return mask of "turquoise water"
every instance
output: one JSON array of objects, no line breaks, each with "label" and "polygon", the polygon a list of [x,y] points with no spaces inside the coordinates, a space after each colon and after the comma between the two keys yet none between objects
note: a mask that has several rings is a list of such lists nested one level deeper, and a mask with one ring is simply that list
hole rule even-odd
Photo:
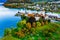
[{"label": "turquoise water", "polygon": [[2,5],[0,3],[0,37],[3,37],[4,33],[4,29],[9,28],[11,28],[11,26],[16,27],[16,23],[20,20],[22,19],[19,17],[14,16],[17,12],[18,11],[21,9],[12,9],[6,8]]}]

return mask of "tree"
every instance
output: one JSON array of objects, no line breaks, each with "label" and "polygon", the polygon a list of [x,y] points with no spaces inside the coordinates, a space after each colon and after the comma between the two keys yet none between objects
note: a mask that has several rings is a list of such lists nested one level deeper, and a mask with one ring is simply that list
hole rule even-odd
[{"label": "tree", "polygon": [[26,25],[28,29],[31,29],[31,23],[28,22]]},{"label": "tree", "polygon": [[28,21],[28,23],[29,21],[32,25],[34,21],[35,23],[36,21],[35,17],[30,17]]},{"label": "tree", "polygon": [[11,29],[7,28],[6,30],[5,28],[4,35],[5,36],[12,34],[11,33]]},{"label": "tree", "polygon": [[6,36],[1,39],[3,40],[20,40],[20,39],[12,37],[13,36]]}]

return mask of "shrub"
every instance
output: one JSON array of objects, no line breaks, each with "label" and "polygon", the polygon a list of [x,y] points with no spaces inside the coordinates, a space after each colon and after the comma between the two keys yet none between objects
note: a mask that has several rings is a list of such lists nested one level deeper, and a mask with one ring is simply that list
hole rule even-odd
[{"label": "shrub", "polygon": [[41,23],[40,22],[36,22],[36,27],[40,27],[41,25]]},{"label": "shrub", "polygon": [[21,31],[19,31],[15,33],[19,38],[24,37],[25,37],[25,34]]},{"label": "shrub", "polygon": [[27,22],[28,21],[28,17],[23,14],[22,16],[21,14],[21,19],[24,20],[24,18]]},{"label": "shrub", "polygon": [[37,34],[36,33],[36,32],[35,28],[31,28],[31,30],[30,30],[33,35]]},{"label": "shrub", "polygon": [[5,28],[4,35],[4,36],[11,35],[11,29],[7,28],[6,30]]},{"label": "shrub", "polygon": [[43,36],[47,37],[51,37],[52,36],[52,32],[51,32],[48,30],[43,30]]},{"label": "shrub", "polygon": [[32,27],[36,27],[36,23],[34,21],[32,24]]},{"label": "shrub", "polygon": [[43,17],[40,17],[39,22],[41,22],[45,19]]},{"label": "shrub", "polygon": [[47,19],[45,22],[46,26],[48,23]]},{"label": "shrub", "polygon": [[26,27],[26,20],[23,20],[17,23],[17,27],[24,28],[22,27]]},{"label": "shrub", "polygon": [[26,24],[26,20],[25,19],[20,22],[22,24]]},{"label": "shrub", "polygon": [[44,22],[42,20],[41,25],[42,26],[44,26]]},{"label": "shrub", "polygon": [[36,20],[34,17],[30,17],[28,21],[29,22],[32,24],[32,23],[37,21]]},{"label": "shrub", "polygon": [[30,36],[28,39],[29,40],[33,40]]},{"label": "shrub", "polygon": [[30,29],[31,29],[31,23],[28,22],[26,25],[27,28]]},{"label": "shrub", "polygon": [[12,36],[6,36],[1,39],[3,40],[19,40],[21,39],[15,38]]}]

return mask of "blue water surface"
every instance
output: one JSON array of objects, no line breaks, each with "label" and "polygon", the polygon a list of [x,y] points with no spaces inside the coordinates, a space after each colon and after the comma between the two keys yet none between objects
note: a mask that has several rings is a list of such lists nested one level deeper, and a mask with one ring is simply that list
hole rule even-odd
[{"label": "blue water surface", "polygon": [[21,9],[13,9],[5,8],[1,3],[0,5],[0,37],[3,37],[4,33],[4,30],[7,28],[11,28],[13,26],[15,28],[17,23],[18,23],[19,20],[20,22],[21,18],[19,17],[13,16]]},{"label": "blue water surface", "polygon": [[21,17],[16,17],[15,15],[18,11],[23,12],[25,12],[25,10],[28,12],[38,12],[35,10],[28,10],[24,8],[17,9],[11,8],[7,8],[2,5],[4,3],[0,3],[0,37],[3,37],[4,33],[4,30],[7,28],[12,28],[12,27],[16,28],[17,25],[16,25],[21,19]]}]

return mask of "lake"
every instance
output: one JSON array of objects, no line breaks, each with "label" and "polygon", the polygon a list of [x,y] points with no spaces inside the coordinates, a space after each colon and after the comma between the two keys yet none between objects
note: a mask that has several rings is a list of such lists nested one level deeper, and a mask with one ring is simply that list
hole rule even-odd
[{"label": "lake", "polygon": [[21,18],[19,17],[13,16],[21,9],[13,9],[5,8],[1,3],[0,5],[0,37],[3,37],[4,31],[6,28],[10,28],[13,27],[11,26],[16,27],[17,22],[21,20]]}]

